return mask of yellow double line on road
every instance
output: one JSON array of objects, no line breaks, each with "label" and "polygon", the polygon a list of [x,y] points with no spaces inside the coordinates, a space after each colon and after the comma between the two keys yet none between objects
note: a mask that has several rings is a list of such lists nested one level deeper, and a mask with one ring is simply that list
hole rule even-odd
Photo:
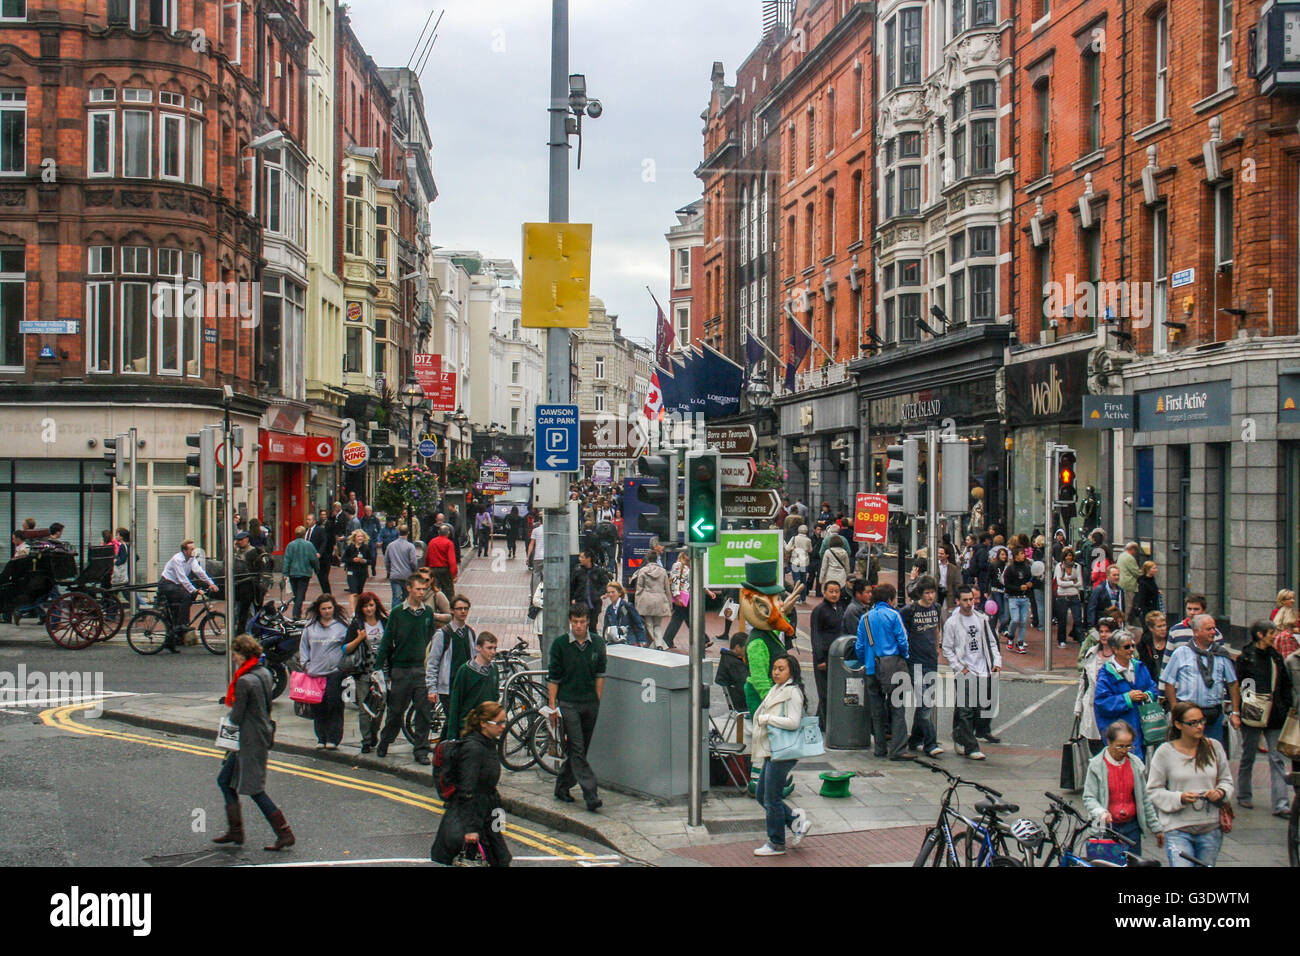
[{"label": "yellow double line on road", "polygon": [[[138,734],[90,727],[73,719],[74,713],[102,705],[102,701],[90,701],[49,709],[40,714],[41,721],[50,727],[77,734],[104,738],[169,750],[194,756],[222,759],[227,752],[217,748],[178,741],[165,741]],[[413,791],[270,759],[268,766],[282,773],[342,788],[364,792],[441,816],[445,811],[443,801]],[[509,823],[503,832],[511,839],[561,860],[599,864],[608,858],[595,857],[578,847],[538,832]]]}]

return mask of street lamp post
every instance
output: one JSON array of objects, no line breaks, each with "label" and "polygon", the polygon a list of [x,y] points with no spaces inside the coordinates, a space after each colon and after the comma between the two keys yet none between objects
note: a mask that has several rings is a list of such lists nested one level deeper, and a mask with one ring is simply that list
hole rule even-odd
[{"label": "street lamp post", "polygon": [[413,467],[416,462],[416,449],[417,445],[414,429],[414,417],[415,411],[425,400],[423,390],[414,377],[408,379],[402,390],[402,401],[408,411],[408,440],[410,455],[410,463]]}]

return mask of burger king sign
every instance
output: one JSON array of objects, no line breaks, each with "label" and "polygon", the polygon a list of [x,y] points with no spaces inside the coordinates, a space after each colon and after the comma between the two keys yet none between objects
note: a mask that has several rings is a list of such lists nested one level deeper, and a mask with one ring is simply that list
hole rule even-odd
[{"label": "burger king sign", "polygon": [[346,468],[357,469],[364,467],[369,459],[370,453],[368,445],[360,441],[352,441],[344,445],[342,452],[343,463]]}]

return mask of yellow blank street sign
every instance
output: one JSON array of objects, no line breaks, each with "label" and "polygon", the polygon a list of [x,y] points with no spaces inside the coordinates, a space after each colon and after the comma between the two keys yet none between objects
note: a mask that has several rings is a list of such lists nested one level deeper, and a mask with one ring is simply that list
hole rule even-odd
[{"label": "yellow blank street sign", "polygon": [[530,328],[587,328],[589,324],[590,279],[592,224],[567,223],[524,223],[523,230],[522,326]]}]

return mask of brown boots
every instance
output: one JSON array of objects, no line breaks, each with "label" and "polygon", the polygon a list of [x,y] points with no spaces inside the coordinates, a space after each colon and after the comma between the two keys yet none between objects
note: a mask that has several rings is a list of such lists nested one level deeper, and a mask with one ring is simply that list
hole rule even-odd
[{"label": "brown boots", "polygon": [[265,851],[277,851],[294,845],[296,841],[293,833],[286,820],[282,811],[278,810],[267,819],[276,833],[275,844],[264,846]]},{"label": "brown boots", "polygon": [[213,839],[212,842],[219,844],[233,843],[241,846],[244,842],[244,834],[241,810],[239,803],[228,804],[225,807],[228,824],[228,831],[223,835]]}]

